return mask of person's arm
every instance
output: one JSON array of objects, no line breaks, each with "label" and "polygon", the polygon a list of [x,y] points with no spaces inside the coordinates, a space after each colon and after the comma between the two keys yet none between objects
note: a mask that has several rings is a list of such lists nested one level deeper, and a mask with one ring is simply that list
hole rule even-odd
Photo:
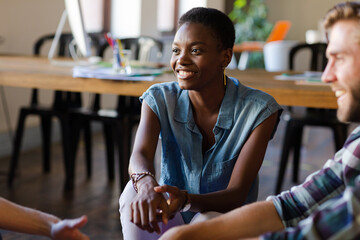
[{"label": "person's arm", "polygon": [[[223,190],[206,194],[189,194],[191,202],[191,211],[199,212],[208,211],[227,212],[243,205],[250,189],[257,175],[263,161],[267,146],[277,122],[278,112],[276,112],[269,117],[253,130],[243,147],[237,159],[227,188]],[[175,200],[177,195],[181,200],[175,202],[178,208],[184,205],[184,199],[186,199],[178,189],[170,186],[165,185],[154,188],[158,192],[168,192]],[[171,206],[170,204],[170,208],[177,208]]]},{"label": "person's arm", "polygon": [[90,239],[77,229],[86,224],[87,220],[86,215],[76,219],[62,220],[55,216],[33,209],[21,206],[11,202],[3,198],[0,198],[0,228],[12,231],[30,234],[46,236],[58,240],[75,240]]},{"label": "person's arm", "polygon": [[[149,172],[155,175],[154,164],[154,157],[158,141],[160,130],[160,122],[156,115],[144,100],[142,103],[141,118],[135,139],[133,151],[130,159],[129,170],[130,175],[134,173],[140,173]],[[168,215],[168,206],[165,199],[162,194],[157,193],[154,191],[154,187],[159,185],[151,175],[147,175],[138,181],[136,185],[138,192],[131,205],[131,216],[130,220],[139,227],[150,232],[160,232],[160,229],[158,225],[158,210],[162,211],[163,222],[167,223]]]},{"label": "person's arm", "polygon": [[323,204],[311,215],[307,218],[299,222],[297,226],[293,228],[288,228],[282,231],[264,234],[263,239],[297,239],[301,238],[306,239],[340,239],[345,236],[348,239],[357,239],[360,235],[360,222],[359,218],[360,214],[360,186],[355,188],[351,187],[347,187],[342,195],[327,201]]},{"label": "person's arm", "polygon": [[270,201],[265,201],[261,202],[258,202],[241,207],[215,218],[202,222],[172,228],[165,233],[159,240],[183,240],[188,239],[205,240],[207,239],[218,240],[249,238],[256,237],[267,232],[280,230],[284,228],[282,223],[272,202]]}]

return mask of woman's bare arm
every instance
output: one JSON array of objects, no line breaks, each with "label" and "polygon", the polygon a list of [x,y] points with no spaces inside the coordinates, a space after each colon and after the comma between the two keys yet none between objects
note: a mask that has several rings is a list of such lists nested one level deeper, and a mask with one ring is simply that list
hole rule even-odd
[{"label": "woman's bare arm", "polygon": [[[154,187],[158,185],[155,179],[151,175],[147,175],[137,182],[136,185],[138,192],[130,205],[131,211],[130,221],[137,225],[140,228],[149,232],[160,232],[160,229],[158,225],[158,211],[162,210],[162,219],[165,224],[168,220],[169,212],[167,203],[163,195],[154,191]],[[154,164],[154,157],[158,141],[160,130],[160,124],[159,120],[155,114],[145,101],[142,104],[141,118],[135,140],[133,151],[130,160],[129,169],[129,173],[139,173],[150,172],[155,175]]]}]

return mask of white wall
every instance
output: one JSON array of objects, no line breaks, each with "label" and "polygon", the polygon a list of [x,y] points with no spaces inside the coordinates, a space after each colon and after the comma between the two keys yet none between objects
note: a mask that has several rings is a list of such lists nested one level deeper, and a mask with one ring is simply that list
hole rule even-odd
[{"label": "white wall", "polygon": [[37,38],[42,35],[53,32],[55,31],[64,8],[64,0],[33,0],[29,1],[25,0],[0,0],[0,35],[5,36],[5,43],[0,46],[0,52],[4,53],[25,54],[30,55],[32,52],[32,47]]},{"label": "white wall", "polygon": [[112,15],[111,19],[112,23],[111,31],[114,36],[119,38],[134,37],[141,35],[156,37],[160,35],[157,29],[157,0],[112,0],[112,7],[111,11]]},{"label": "white wall", "polygon": [[119,38],[123,38],[137,36],[140,34],[140,28],[141,18],[137,17],[141,14],[141,0],[112,0],[111,17],[111,22],[113,23],[111,26],[111,32],[115,37]]},{"label": "white wall", "polygon": [[180,16],[186,12],[190,9],[196,7],[202,6],[206,6],[206,0],[182,0],[181,2],[180,0],[179,12],[179,16]]},{"label": "white wall", "polygon": [[217,10],[225,11],[225,0],[207,0],[206,3],[207,5],[205,6],[212,8],[219,9]]},{"label": "white wall", "polygon": [[174,1],[164,0],[158,0],[157,3],[157,10],[159,14],[159,12],[162,13],[158,15],[157,24],[157,26],[160,31],[167,32],[171,31],[175,28],[174,21],[168,20],[170,19],[174,19],[175,17],[175,13],[174,11],[170,11],[167,9],[174,9],[175,7],[175,3]]},{"label": "white wall", "polygon": [[192,8],[197,7],[208,7],[218,9],[222,11],[224,11],[225,7],[225,0],[180,0],[179,13],[180,16]]},{"label": "white wall", "polygon": [[306,30],[313,29],[318,29],[318,24],[324,16],[328,10],[336,4],[345,1],[343,0],[280,0],[265,0],[269,10],[269,20],[274,23],[278,20],[289,20],[293,23],[287,37],[288,40],[294,40],[305,41],[305,34]]},{"label": "white wall", "polygon": [[160,34],[157,29],[157,17],[156,19],[157,13],[157,0],[142,0],[141,13],[141,29],[140,31],[142,35],[157,37],[161,35]]}]

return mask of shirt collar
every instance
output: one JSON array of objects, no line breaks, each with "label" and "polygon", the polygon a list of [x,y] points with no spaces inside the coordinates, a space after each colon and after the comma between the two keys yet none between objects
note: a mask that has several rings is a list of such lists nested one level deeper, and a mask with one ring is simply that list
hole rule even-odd
[{"label": "shirt collar", "polygon": [[[227,80],[227,86],[225,91],[225,95],[222,102],[219,113],[217,121],[214,127],[219,127],[225,129],[230,129],[233,123],[234,109],[233,104],[234,106],[234,97],[236,89],[237,88],[232,80],[229,77]],[[185,123],[192,125],[196,124],[194,122],[193,115],[187,90],[182,90],[179,95],[177,103],[175,107],[174,119],[178,122]]]}]

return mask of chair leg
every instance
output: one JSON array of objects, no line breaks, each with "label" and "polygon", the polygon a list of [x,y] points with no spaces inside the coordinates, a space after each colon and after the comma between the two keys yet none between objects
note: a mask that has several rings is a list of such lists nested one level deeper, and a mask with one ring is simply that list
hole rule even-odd
[{"label": "chair leg", "polygon": [[84,136],[85,148],[85,152],[87,171],[87,177],[90,178],[92,174],[92,141],[91,128],[90,121],[86,120],[84,120],[83,123]]},{"label": "chair leg", "polygon": [[293,126],[292,122],[288,122],[287,124],[284,138],[283,143],[281,158],[280,163],[277,180],[276,182],[275,193],[276,194],[280,193],[284,177],[290,151],[293,147],[294,143],[293,142]]},{"label": "chair leg", "polygon": [[51,153],[51,119],[52,121],[51,116],[42,116],[41,119],[42,142],[43,146],[42,145],[43,155],[43,171],[47,173],[50,171],[51,165],[50,159]]},{"label": "chair leg", "polygon": [[107,157],[107,164],[108,174],[108,178],[111,182],[114,178],[114,134],[112,125],[107,123],[105,123],[103,124],[105,140]]},{"label": "chair leg", "polygon": [[127,156],[125,157],[130,158],[132,151],[132,135],[134,127],[134,119],[133,121],[132,116],[130,116],[128,124],[127,141],[127,154],[126,152]]},{"label": "chair leg", "polygon": [[123,154],[123,158],[125,159],[129,159],[131,154],[131,132],[130,128],[131,124],[130,125],[131,117],[132,116],[127,116],[122,119],[122,125],[123,127],[122,136],[124,140],[122,141],[123,143],[123,150],[124,148]]},{"label": "chair leg", "polygon": [[15,172],[18,164],[19,156],[20,151],[21,147],[23,133],[25,122],[26,113],[25,112],[21,110],[20,113],[17,126],[16,131],[13,148],[12,153],[8,178],[7,183],[9,187],[12,186],[13,181],[15,176]]},{"label": "chair leg", "polygon": [[294,134],[294,150],[293,169],[293,176],[292,180],[294,183],[298,182],[299,168],[299,164],[301,153],[302,138],[303,130],[303,126],[298,126],[296,129],[296,134]]},{"label": "chair leg", "polygon": [[120,190],[122,191],[125,187],[127,183],[129,180],[129,175],[128,171],[129,159],[128,157],[124,156],[124,150],[123,131],[123,127],[122,123],[116,125],[116,134],[118,150],[119,168],[119,174]]},{"label": "chair leg", "polygon": [[[63,151],[65,170],[65,189],[68,190],[72,190],[74,189],[74,185],[75,177],[74,179],[75,171],[75,160],[77,145],[78,140],[79,128],[71,125],[69,124],[73,123],[68,116],[60,116],[59,119],[60,119],[62,136]],[[70,126],[72,126],[71,128],[70,130]]]}]

